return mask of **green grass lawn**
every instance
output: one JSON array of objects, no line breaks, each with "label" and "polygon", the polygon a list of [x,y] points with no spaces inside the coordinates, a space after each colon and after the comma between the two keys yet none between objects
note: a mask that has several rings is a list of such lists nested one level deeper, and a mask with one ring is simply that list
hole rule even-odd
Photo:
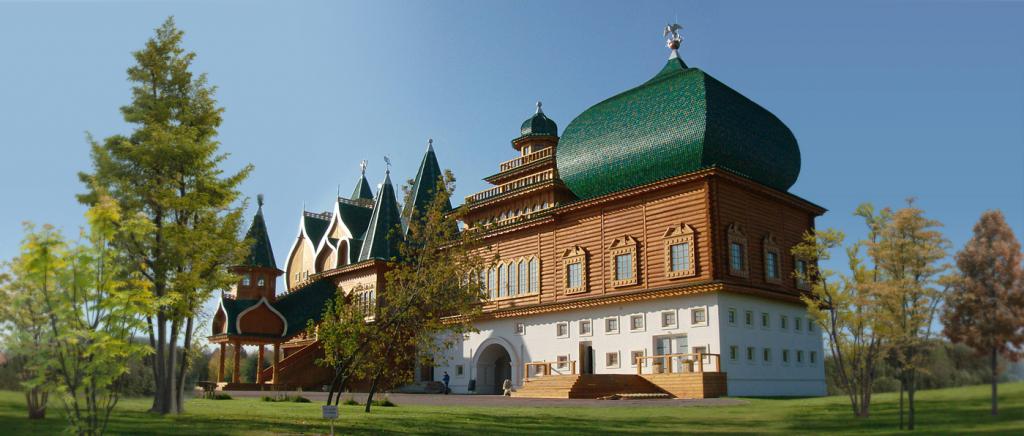
[{"label": "green grass lawn", "polygon": [[[402,406],[390,408],[379,407],[369,414],[362,413],[362,407],[342,406],[337,428],[341,434],[377,434],[387,432],[427,433],[527,434],[696,433],[786,433],[809,434],[845,433],[854,434],[897,433],[897,394],[875,395],[871,418],[863,420],[852,418],[847,400],[843,397],[792,399],[749,399],[746,405],[706,407],[640,407],[580,408]],[[263,403],[257,399],[209,400],[188,400],[186,415],[163,417],[147,413],[149,399],[124,399],[111,419],[110,434],[307,434],[326,433],[327,427],[320,417],[320,403]],[[989,386],[981,386],[918,392],[918,433],[978,434],[1024,434],[1024,383],[1000,384],[1001,416],[989,417]],[[0,392],[0,434],[53,434],[62,431],[64,424],[56,398],[51,400],[51,408],[46,421],[34,422],[25,419],[24,398],[19,392]]]}]

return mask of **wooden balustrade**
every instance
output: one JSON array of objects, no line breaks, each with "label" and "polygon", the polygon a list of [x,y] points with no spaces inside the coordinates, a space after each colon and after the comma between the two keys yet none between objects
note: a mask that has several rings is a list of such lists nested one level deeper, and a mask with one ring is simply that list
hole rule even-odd
[{"label": "wooden balustrade", "polygon": [[640,375],[643,373],[643,368],[649,359],[651,362],[652,373],[658,366],[662,370],[655,373],[672,373],[675,369],[675,360],[679,359],[681,372],[688,373],[720,372],[720,354],[700,353],[677,353],[672,354],[645,356],[637,356],[636,360],[637,374]]},{"label": "wooden balustrade", "polygon": [[548,147],[535,152],[500,163],[500,170],[505,171],[513,169],[526,164],[531,163],[546,157],[552,156],[555,149],[552,147]]},{"label": "wooden balustrade", "polygon": [[512,191],[525,187],[544,182],[549,181],[554,179],[554,170],[550,169],[545,171],[515,180],[466,197],[466,202],[475,202],[484,200]]},{"label": "wooden balustrade", "polygon": [[546,361],[528,362],[524,364],[524,380],[529,380],[530,368],[533,367],[539,367],[541,375],[546,376],[552,375],[552,372],[557,371],[559,375],[562,375],[561,369],[563,369],[562,365],[567,365],[569,368],[569,374],[576,375],[576,360],[568,360],[566,361]]}]

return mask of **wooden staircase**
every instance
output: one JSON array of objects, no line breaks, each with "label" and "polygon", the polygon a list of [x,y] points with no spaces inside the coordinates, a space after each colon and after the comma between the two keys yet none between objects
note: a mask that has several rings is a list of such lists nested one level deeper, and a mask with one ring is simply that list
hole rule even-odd
[{"label": "wooden staircase", "polygon": [[686,399],[715,398],[727,395],[727,377],[725,372],[707,372],[703,373],[673,373],[645,374],[641,377],[677,398]]},{"label": "wooden staircase", "polygon": [[513,397],[532,398],[599,398],[617,394],[664,394],[664,391],[641,376],[633,375],[605,374],[587,374],[585,375],[554,375],[532,378],[524,382],[523,387],[513,393]]},{"label": "wooden staircase", "polygon": [[329,370],[320,367],[315,364],[315,360],[322,356],[323,350],[320,341],[315,341],[291,354],[278,362],[278,380],[273,380],[273,367],[268,367],[263,369],[263,378],[272,384],[290,387],[316,388],[327,382],[322,381],[323,377],[315,377],[312,373],[322,373]]}]

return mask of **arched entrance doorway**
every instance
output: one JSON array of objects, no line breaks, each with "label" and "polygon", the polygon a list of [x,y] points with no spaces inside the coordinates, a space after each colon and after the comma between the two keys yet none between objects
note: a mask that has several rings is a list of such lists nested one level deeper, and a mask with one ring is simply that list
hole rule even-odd
[{"label": "arched entrance doorway", "polygon": [[501,394],[503,382],[507,379],[512,380],[512,360],[507,350],[501,345],[494,343],[482,350],[477,361],[476,372],[476,392],[480,394]]}]

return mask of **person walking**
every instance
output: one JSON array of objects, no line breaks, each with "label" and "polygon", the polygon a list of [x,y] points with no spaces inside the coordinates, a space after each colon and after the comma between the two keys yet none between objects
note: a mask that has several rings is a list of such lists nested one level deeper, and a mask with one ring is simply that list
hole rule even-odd
[{"label": "person walking", "polygon": [[445,395],[449,394],[450,391],[449,386],[450,378],[449,374],[445,371],[442,378],[444,385],[444,393]]},{"label": "person walking", "polygon": [[503,395],[507,397],[510,397],[512,392],[512,384],[510,380],[509,379],[505,379],[503,383]]}]

